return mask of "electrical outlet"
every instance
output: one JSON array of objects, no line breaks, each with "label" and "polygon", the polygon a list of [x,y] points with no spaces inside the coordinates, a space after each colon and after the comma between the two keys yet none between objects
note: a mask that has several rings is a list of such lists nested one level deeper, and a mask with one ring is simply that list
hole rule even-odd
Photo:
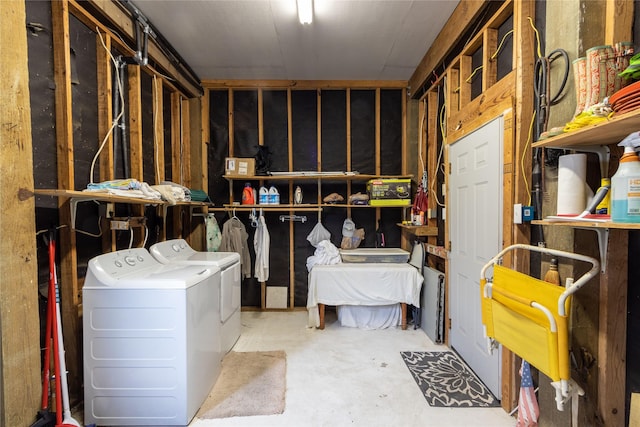
[{"label": "electrical outlet", "polygon": [[513,220],[514,224],[522,224],[522,204],[518,203],[514,204],[513,213]]},{"label": "electrical outlet", "polygon": [[127,220],[113,220],[110,222],[110,226],[111,230],[128,230],[129,228],[129,221]]},{"label": "electrical outlet", "polygon": [[115,209],[115,204],[110,202],[108,203],[106,203],[106,210],[105,217],[108,218],[112,218],[114,217]]}]

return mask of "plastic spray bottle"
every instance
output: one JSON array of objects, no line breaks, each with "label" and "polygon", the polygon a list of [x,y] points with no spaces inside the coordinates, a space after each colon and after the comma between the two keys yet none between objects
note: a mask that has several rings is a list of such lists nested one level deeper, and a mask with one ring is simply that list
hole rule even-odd
[{"label": "plastic spray bottle", "polygon": [[611,220],[615,222],[640,223],[640,160],[634,149],[640,145],[640,132],[634,132],[628,136],[617,145],[624,146],[624,153],[620,161],[619,167],[615,174],[611,179]]}]

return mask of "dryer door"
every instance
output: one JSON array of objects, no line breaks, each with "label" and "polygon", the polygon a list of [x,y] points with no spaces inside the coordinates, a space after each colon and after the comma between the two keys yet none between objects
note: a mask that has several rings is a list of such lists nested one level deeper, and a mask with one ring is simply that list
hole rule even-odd
[{"label": "dryer door", "polygon": [[222,271],[221,282],[221,321],[224,323],[234,312],[240,308],[241,300],[241,270],[240,263],[238,262],[233,264],[233,265]]}]

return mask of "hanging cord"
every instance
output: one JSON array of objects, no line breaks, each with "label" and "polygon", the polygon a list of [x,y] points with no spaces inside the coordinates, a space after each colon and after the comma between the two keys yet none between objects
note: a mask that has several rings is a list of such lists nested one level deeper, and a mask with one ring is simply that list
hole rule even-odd
[{"label": "hanging cord", "polygon": [[[568,79],[570,63],[568,55],[566,51],[562,49],[557,49],[553,51],[547,56],[543,57],[541,46],[540,35],[531,17],[527,17],[531,26],[534,31],[536,36],[537,58],[534,68],[534,74],[535,78],[534,91],[536,98],[535,110],[537,119],[536,133],[534,136],[534,141],[539,140],[540,134],[546,131],[548,122],[550,107],[557,104],[564,96],[564,90]],[[560,58],[563,58],[565,67],[562,82],[553,98],[550,93],[550,74],[552,63]]]},{"label": "hanging cord", "polygon": [[[537,130],[536,141],[542,132],[546,132],[549,118],[550,107],[558,104],[560,100],[564,97],[564,91],[567,81],[569,73],[569,58],[567,52],[562,49],[556,49],[546,57],[537,58],[534,68],[535,82],[534,91],[536,98],[537,125],[536,130]],[[552,63],[561,57],[564,61],[564,71],[561,84],[555,94],[551,97],[551,79],[550,75]]]}]

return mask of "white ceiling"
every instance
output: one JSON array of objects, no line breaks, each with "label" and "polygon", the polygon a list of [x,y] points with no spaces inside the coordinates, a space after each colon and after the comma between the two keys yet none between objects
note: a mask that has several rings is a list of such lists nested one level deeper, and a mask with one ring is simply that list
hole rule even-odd
[{"label": "white ceiling", "polygon": [[221,79],[250,79],[323,80],[408,80],[457,5],[459,0],[314,0],[314,15],[312,24],[301,25],[298,20],[295,0],[132,0],[135,5],[198,75],[202,80]]}]

